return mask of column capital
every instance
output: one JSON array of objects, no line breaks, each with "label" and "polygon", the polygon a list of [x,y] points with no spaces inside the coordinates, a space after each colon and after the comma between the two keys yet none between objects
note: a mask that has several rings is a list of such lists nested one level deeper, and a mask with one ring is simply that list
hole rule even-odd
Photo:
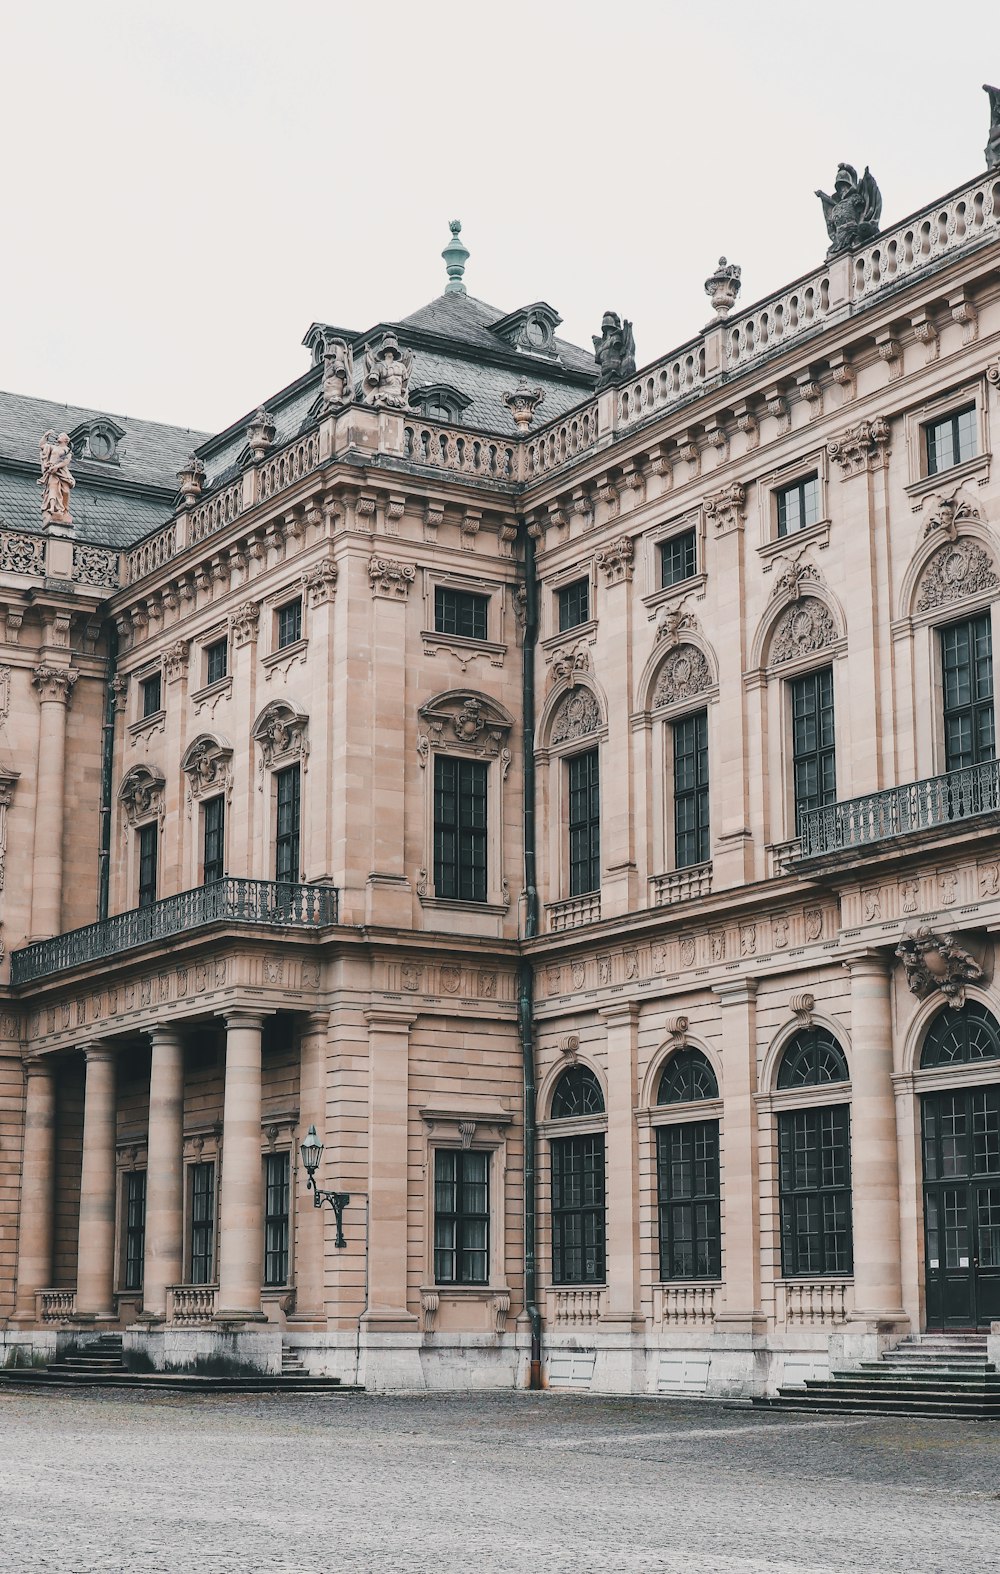
[{"label": "column capital", "polygon": [[262,1031],[266,1018],[275,1014],[274,1012],[254,1010],[248,1008],[234,1007],[214,1014],[225,1022],[226,1029],[256,1029]]},{"label": "column capital", "polygon": [[392,1029],[409,1028],[418,1019],[418,1013],[403,1007],[381,1006],[364,1010],[364,1017],[370,1027]]},{"label": "column capital", "polygon": [[615,1023],[627,1023],[632,1026],[638,1023],[640,1012],[639,1003],[633,1000],[622,1000],[598,1008],[598,1013],[606,1025],[610,1026]]},{"label": "column capital", "polygon": [[172,1044],[179,1045],[183,1044],[184,1035],[179,1024],[170,1023],[166,1024],[153,1024],[146,1032],[151,1044],[155,1047],[157,1043],[168,1045]]},{"label": "column capital", "polygon": [[311,1036],[324,1033],[328,1030],[331,1013],[327,1010],[313,1010],[306,1013],[306,1019],[303,1029],[303,1036]]},{"label": "column capital", "polygon": [[24,1059],[23,1063],[26,1076],[30,1078],[41,1076],[51,1077],[55,1070],[55,1056],[34,1056]]},{"label": "column capital", "polygon": [[38,692],[40,702],[54,702],[68,705],[72,695],[73,688],[79,677],[79,671],[70,667],[54,667],[43,662],[32,670],[32,681]]},{"label": "column capital", "polygon": [[888,950],[870,949],[843,959],[842,964],[852,977],[856,974],[860,976],[878,976],[888,979],[893,969],[893,958]]},{"label": "column capital", "polygon": [[108,1062],[114,1063],[117,1058],[117,1051],[108,1041],[101,1039],[80,1041],[77,1047],[84,1055],[87,1063]]},{"label": "column capital", "polygon": [[749,1003],[755,999],[758,987],[758,979],[751,977],[744,977],[718,982],[711,987],[722,1006],[729,1006]]}]

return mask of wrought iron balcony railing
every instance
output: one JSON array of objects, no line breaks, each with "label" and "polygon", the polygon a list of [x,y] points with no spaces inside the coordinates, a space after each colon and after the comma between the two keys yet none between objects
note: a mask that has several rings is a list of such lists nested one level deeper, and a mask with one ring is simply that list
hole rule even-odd
[{"label": "wrought iron balcony railing", "polygon": [[944,774],[804,812],[801,823],[799,860],[867,846],[886,840],[947,826],[992,813],[1000,813],[1000,762],[992,761],[955,770]]},{"label": "wrought iron balcony railing", "polygon": [[338,894],[334,887],[228,877],[15,950],[11,956],[11,984],[23,984],[84,963],[94,961],[215,923],[286,928],[321,929],[337,922]]}]

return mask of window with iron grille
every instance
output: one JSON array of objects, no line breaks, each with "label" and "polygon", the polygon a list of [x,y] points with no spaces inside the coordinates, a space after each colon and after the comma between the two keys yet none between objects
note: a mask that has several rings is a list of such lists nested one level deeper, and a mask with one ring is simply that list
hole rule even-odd
[{"label": "window with iron grille", "polygon": [[557,595],[559,624],[559,631],[564,632],[588,621],[590,617],[589,600],[589,579],[582,578],[558,589]]},{"label": "window with iron grille", "polygon": [[673,755],[674,845],[675,867],[679,869],[707,862],[710,856],[709,827],[709,772],[707,712],[703,711],[672,723]]},{"label": "window with iron grille", "polygon": [[265,1231],[264,1286],[280,1286],[288,1283],[289,1265],[290,1203],[290,1155],[287,1150],[265,1154],[264,1169],[265,1197]]},{"label": "window with iron grille", "polygon": [[296,598],[277,609],[277,649],[282,649],[298,641],[302,635],[302,598]]},{"label": "window with iron grille", "polygon": [[568,793],[569,893],[572,897],[600,890],[600,809],[599,750],[593,749],[567,760]]},{"label": "window with iron grille", "polygon": [[801,822],[804,812],[836,802],[836,779],[833,680],[832,668],[824,668],[795,679],[790,683],[792,719],[793,777],[796,835],[801,834]]},{"label": "window with iron grille", "polygon": [[822,1027],[812,1027],[795,1032],[783,1051],[778,1071],[777,1086],[780,1091],[809,1086],[818,1086],[849,1081],[848,1065],[841,1046],[830,1031]]},{"label": "window with iron grille", "polygon": [[697,1049],[689,1047],[678,1051],[668,1060],[661,1075],[656,1102],[660,1105],[690,1102],[703,1099],[715,1099],[719,1097],[718,1083],[713,1068],[705,1055]]},{"label": "window with iron grille", "polygon": [[605,1104],[600,1084],[592,1069],[581,1064],[569,1068],[559,1077],[552,1095],[551,1119],[564,1119],[605,1113]]},{"label": "window with iron grille", "polygon": [[203,808],[203,883],[208,884],[222,879],[224,875],[225,835],[225,798],[221,794],[206,801]]},{"label": "window with iron grille", "polygon": [[153,904],[157,898],[158,846],[158,825],[156,821],[139,827],[138,836],[138,906],[142,908]]},{"label": "window with iron grille", "polygon": [[776,494],[777,516],[777,535],[782,537],[798,532],[818,522],[820,518],[821,495],[819,477],[815,473],[778,490]]},{"label": "window with iron grille", "polygon": [[162,709],[162,677],[160,673],[155,673],[141,683],[141,715],[144,719],[156,714]]},{"label": "window with iron grille", "polygon": [[146,1192],[146,1170],[127,1171],[124,1180],[125,1256],[124,1271],[124,1289],[129,1290],[140,1290],[143,1286]]},{"label": "window with iron grille", "polygon": [[920,1058],[920,1068],[972,1064],[987,1060],[1000,1058],[1000,1023],[985,1006],[975,1001],[967,1001],[962,1008],[945,1006],[933,1020],[927,1032]]},{"label": "window with iron grille", "polygon": [[435,1154],[434,1274],[436,1284],[487,1284],[489,1277],[489,1153],[470,1149],[438,1149]]},{"label": "window with iron grille", "polygon": [[300,864],[300,766],[295,764],[276,773],[275,780],[276,812],[275,877],[277,882],[293,883],[298,881]]},{"label": "window with iron grille", "polygon": [[781,1112],[778,1121],[780,1223],[782,1272],[783,1278],[829,1274],[851,1274],[853,1267],[851,1220],[850,1130],[848,1105]]},{"label": "window with iron grille", "polygon": [[941,653],[946,772],[995,759],[995,721],[994,717],[991,627],[990,614],[985,614],[947,626],[939,631]]},{"label": "window with iron grille", "polygon": [[435,632],[449,634],[482,641],[487,638],[488,596],[441,586],[435,587]]},{"label": "window with iron grille", "polygon": [[721,1253],[719,1121],[704,1121],[658,1127],[657,1140],[660,1266],[660,1279],[718,1279],[721,1275]]},{"label": "window with iron grille", "polygon": [[190,1284],[212,1284],[214,1272],[215,1200],[215,1162],[203,1162],[191,1166],[191,1215]]},{"label": "window with iron grille", "polygon": [[697,571],[697,555],[696,532],[693,528],[668,539],[660,544],[661,587],[668,588],[694,576]]},{"label": "window with iron grille", "polygon": [[227,676],[228,666],[228,642],[224,638],[206,647],[205,654],[206,686],[220,681]]},{"label": "window with iron grille", "polygon": [[953,467],[975,457],[977,452],[976,414],[975,405],[970,405],[928,424],[924,428],[926,451],[927,474],[932,475]]},{"label": "window with iron grille", "polygon": [[605,1282],[605,1136],[604,1132],[555,1138],[551,1140],[552,1233],[552,1276],[554,1285],[600,1284]]},{"label": "window with iron grille", "polygon": [[434,758],[434,886],[437,897],[472,902],[485,902],[487,898],[487,809],[488,765],[483,761],[462,759],[436,754]]}]

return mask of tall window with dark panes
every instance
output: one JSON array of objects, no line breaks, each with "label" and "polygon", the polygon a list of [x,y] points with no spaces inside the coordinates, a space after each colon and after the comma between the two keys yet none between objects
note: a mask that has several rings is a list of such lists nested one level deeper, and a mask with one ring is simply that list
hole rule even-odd
[{"label": "tall window with dark panes", "polygon": [[949,625],[939,631],[942,675],[945,770],[950,771],[995,760],[995,727],[990,613]]},{"label": "tall window with dark panes", "polygon": [[660,1126],[657,1131],[657,1164],[660,1240],[660,1279],[718,1279],[721,1272],[720,1187],[719,1160],[719,1121],[715,1120]]},{"label": "tall window with dark panes", "polygon": [[777,511],[777,535],[782,537],[801,531],[818,522],[820,518],[820,483],[817,475],[811,475],[778,490],[776,495]]},{"label": "tall window with dark panes", "polygon": [[225,872],[224,860],[225,852],[225,798],[221,794],[206,801],[203,810],[203,883],[207,885],[222,879]]},{"label": "tall window with dark panes", "polygon": [[146,1196],[146,1170],[126,1171],[124,1183],[124,1233],[125,1239],[124,1286],[126,1290],[140,1290],[143,1284]]},{"label": "tall window with dark panes", "polygon": [[290,1209],[290,1154],[286,1150],[265,1155],[265,1232],[264,1285],[269,1286],[280,1286],[288,1283],[289,1265]]},{"label": "tall window with dark panes", "polygon": [[222,639],[208,646],[205,652],[205,677],[206,685],[211,685],[222,680],[227,676],[228,668],[228,644],[226,640]]},{"label": "tall window with dark panes", "polygon": [[439,586],[435,590],[435,632],[484,641],[487,637],[487,623],[489,600],[487,596],[466,591]]},{"label": "tall window with dark panes", "polygon": [[435,1154],[434,1175],[434,1271],[436,1284],[464,1285],[487,1284],[489,1276],[489,1153],[470,1149],[438,1149]]},{"label": "tall window with dark panes", "polygon": [[782,1270],[783,1277],[822,1274],[850,1274],[852,1265],[850,1143],[849,1105],[786,1111],[778,1115],[779,1186]]},{"label": "tall window with dark panes", "polygon": [[795,679],[790,684],[791,708],[793,783],[796,835],[801,834],[801,819],[806,812],[836,802],[835,736],[832,668],[824,668]]},{"label": "tall window with dark panes", "polygon": [[141,683],[141,714],[143,719],[147,718],[158,713],[162,707],[162,677],[160,673],[155,673]]},{"label": "tall window with dark panes", "polygon": [[927,474],[933,475],[977,457],[976,406],[968,406],[928,424],[924,428]]},{"label": "tall window with dark panes", "polygon": [[555,1138],[551,1142],[551,1170],[552,1274],[554,1283],[567,1285],[605,1282],[605,1134],[600,1132]]},{"label": "tall window with dark panes", "polygon": [[569,861],[569,893],[571,897],[597,891],[600,887],[600,806],[599,751],[594,749],[570,758],[567,762]]},{"label": "tall window with dark panes", "polygon": [[215,1193],[215,1166],[213,1162],[201,1162],[191,1166],[190,1191],[191,1209],[190,1256],[190,1284],[212,1284],[214,1271]]},{"label": "tall window with dark panes", "polygon": [[559,628],[560,633],[589,621],[590,616],[590,586],[587,578],[582,578],[559,588],[557,593]]},{"label": "tall window with dark panes", "polygon": [[710,855],[709,832],[709,777],[707,712],[702,711],[691,716],[682,718],[672,724],[673,758],[674,838],[674,862],[678,869],[707,862]]},{"label": "tall window with dark panes", "polygon": [[297,763],[276,773],[275,780],[276,820],[275,855],[275,880],[281,883],[293,883],[298,881],[300,864],[300,768]]},{"label": "tall window with dark panes", "polygon": [[156,821],[140,827],[138,833],[138,904],[140,908],[152,905],[157,899],[158,853],[158,843],[159,829]]},{"label": "tall window with dark panes", "polygon": [[298,641],[302,636],[302,598],[296,598],[277,609],[277,648],[282,649]]},{"label": "tall window with dark panes", "polygon": [[660,544],[661,587],[665,588],[673,586],[695,576],[697,569],[697,555],[696,532],[692,529],[670,538]]},{"label": "tall window with dark panes", "polygon": [[434,759],[434,894],[440,898],[484,903],[487,899],[487,811],[488,765],[485,761],[463,759],[437,754]]}]

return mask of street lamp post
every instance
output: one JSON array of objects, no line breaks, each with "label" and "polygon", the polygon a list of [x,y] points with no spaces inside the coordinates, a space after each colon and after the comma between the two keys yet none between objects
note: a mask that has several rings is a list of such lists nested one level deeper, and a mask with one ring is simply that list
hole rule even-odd
[{"label": "street lamp post", "polygon": [[334,1212],[336,1227],[335,1248],[346,1248],[347,1242],[343,1232],[343,1211],[350,1201],[350,1193],[331,1190],[322,1190],[316,1185],[315,1174],[324,1151],[324,1144],[320,1141],[314,1125],[310,1125],[305,1138],[300,1145],[301,1159],[307,1174],[307,1189],[313,1189],[315,1207],[320,1208],[327,1203]]}]

